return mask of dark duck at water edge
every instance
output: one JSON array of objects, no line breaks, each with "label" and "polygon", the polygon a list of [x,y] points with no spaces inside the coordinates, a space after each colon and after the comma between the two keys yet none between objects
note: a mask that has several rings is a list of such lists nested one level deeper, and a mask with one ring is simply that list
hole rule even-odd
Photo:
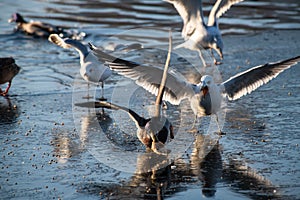
[{"label": "dark duck at water edge", "polygon": [[38,21],[31,21],[29,22],[24,19],[23,16],[18,13],[14,13],[10,19],[7,21],[10,23],[15,22],[17,25],[16,29],[25,33],[29,35],[31,35],[39,37],[48,37],[49,35],[54,33],[59,34],[63,34],[64,32],[63,28],[46,23],[45,23]]},{"label": "dark duck at water edge", "polygon": [[38,21],[30,21],[30,22],[24,19],[23,16],[18,13],[14,13],[10,19],[7,21],[10,23],[14,22],[17,24],[16,29],[18,31],[20,31],[32,36],[39,37],[49,37],[50,34],[60,34],[65,35],[68,33],[61,27],[57,26],[42,22]]},{"label": "dark duck at water edge", "polygon": [[6,57],[8,58],[0,58],[0,84],[4,84],[8,82],[8,85],[5,91],[3,92],[0,87],[0,95],[5,96],[6,96],[11,86],[12,79],[18,74],[21,68],[16,64],[14,59],[10,57]]}]

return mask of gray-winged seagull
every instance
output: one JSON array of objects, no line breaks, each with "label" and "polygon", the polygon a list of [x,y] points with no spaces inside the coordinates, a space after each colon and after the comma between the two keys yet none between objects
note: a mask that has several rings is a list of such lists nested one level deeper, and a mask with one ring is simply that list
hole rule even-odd
[{"label": "gray-winged seagull", "polygon": [[[179,105],[183,99],[189,99],[192,110],[197,117],[200,117],[213,114],[217,114],[221,108],[221,103],[225,97],[229,100],[235,100],[252,92],[262,85],[267,83],[285,70],[296,64],[300,61],[300,55],[292,58],[285,60],[272,63],[268,63],[251,68],[234,76],[219,84],[215,84],[213,77],[209,75],[202,76],[199,84],[192,84],[183,79],[183,77],[173,71],[169,71],[166,87],[163,99],[174,105]],[[159,86],[160,74],[162,74],[162,69],[154,66],[141,65],[137,63],[114,57],[103,52],[90,44],[90,47],[99,60],[108,64],[110,68],[120,74],[133,80],[135,80],[136,84],[141,86],[152,94],[157,95]]]},{"label": "gray-winged seagull", "polygon": [[218,23],[217,19],[223,15],[232,5],[244,0],[217,0],[210,12],[207,24],[205,23],[203,15],[202,6],[202,0],[164,0],[174,5],[182,19],[184,24],[182,31],[182,36],[186,41],[182,44],[177,46],[176,48],[184,47],[189,49],[198,51],[201,59],[204,65],[206,65],[199,47],[206,49],[210,49],[212,55],[214,59],[215,64],[220,64],[220,62],[217,62],[213,54],[212,48],[218,53],[221,59],[223,59],[223,43],[220,30],[219,31]]},{"label": "gray-winged seagull", "polygon": [[[137,136],[140,141],[149,149],[153,150],[154,152],[158,153],[156,144],[161,144],[162,146],[170,139],[168,138],[174,139],[173,127],[169,120],[165,117],[161,115],[161,109],[163,96],[165,92],[165,86],[168,74],[168,69],[170,61],[171,54],[172,40],[170,35],[170,41],[169,50],[164,70],[161,70],[161,74],[156,75],[162,75],[161,81],[159,83],[157,90],[157,95],[155,105],[155,114],[153,117],[146,119],[140,116],[132,110],[125,107],[110,103],[106,102],[94,102],[94,105],[89,102],[78,104],[76,106],[91,106],[96,107],[107,108],[117,110],[122,110],[128,113],[129,115],[135,123],[137,128]],[[107,60],[102,60],[105,62]],[[108,54],[104,54],[108,56]],[[113,57],[109,57],[109,59]],[[126,62],[125,60],[122,61]]]},{"label": "gray-winged seagull", "polygon": [[99,60],[95,57],[93,53],[90,53],[88,47],[83,44],[79,41],[67,38],[63,39],[56,34],[51,34],[48,39],[51,42],[63,48],[69,48],[73,47],[74,48],[79,52],[80,58],[80,63],[81,67],[80,69],[80,73],[83,79],[87,81],[88,83],[91,82],[97,83],[101,82],[102,91],[102,95],[101,99],[105,100],[104,99],[104,82],[112,73],[109,67],[105,66],[104,63],[99,62]]}]

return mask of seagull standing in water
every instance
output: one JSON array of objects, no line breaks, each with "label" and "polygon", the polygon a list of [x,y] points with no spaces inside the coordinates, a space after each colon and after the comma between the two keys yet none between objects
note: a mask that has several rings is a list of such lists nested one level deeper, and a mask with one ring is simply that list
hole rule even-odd
[{"label": "seagull standing in water", "polygon": [[80,58],[80,66],[81,64],[80,73],[82,77],[82,78],[88,82],[88,88],[89,86],[89,82],[93,82],[99,84],[97,83],[101,82],[102,91],[102,95],[101,100],[105,100],[104,97],[104,82],[112,73],[112,72],[109,67],[105,66],[104,63],[99,62],[97,58],[94,55],[94,54],[89,51],[87,46],[86,46],[79,41],[67,38],[63,39],[56,34],[51,34],[48,39],[51,42],[63,48],[69,48],[73,47],[74,48],[79,52]]},{"label": "seagull standing in water", "polygon": [[[272,63],[268,63],[251,68],[234,76],[219,84],[215,84],[213,77],[209,75],[202,76],[199,84],[192,84],[184,80],[183,77],[173,71],[169,72],[165,87],[165,91],[162,99],[168,101],[174,105],[179,105],[183,99],[189,99],[191,107],[196,117],[200,117],[215,114],[218,123],[217,113],[221,110],[221,104],[224,98],[232,101],[238,99],[243,96],[249,94],[261,86],[279,75],[283,71],[300,62],[300,56]],[[90,44],[90,47],[95,55],[100,60],[107,63],[111,69],[122,75],[135,81],[137,85],[141,86],[152,94],[157,95],[160,84],[159,79],[162,69],[157,67],[144,65],[114,57],[103,52]],[[219,126],[219,130],[221,134],[221,130]]]},{"label": "seagull standing in water", "polygon": [[219,29],[218,22],[218,18],[222,16],[232,5],[244,0],[217,0],[210,12],[207,24],[205,23],[203,15],[202,6],[202,0],[164,0],[174,5],[177,10],[183,21],[182,37],[184,38],[185,42],[177,46],[176,48],[180,48],[182,47],[198,51],[200,57],[204,65],[207,66],[201,52],[201,48],[210,49],[212,55],[214,59],[214,64],[221,64],[221,62],[217,61],[213,53],[213,49],[218,53],[221,59],[223,59],[223,43],[221,33]]}]

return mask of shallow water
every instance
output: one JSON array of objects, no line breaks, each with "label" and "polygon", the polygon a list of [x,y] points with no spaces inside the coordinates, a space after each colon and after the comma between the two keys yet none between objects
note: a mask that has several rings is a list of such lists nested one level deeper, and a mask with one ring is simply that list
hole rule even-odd
[{"label": "shallow water", "polygon": [[[172,27],[175,43],[180,42],[181,20],[172,6],[162,1],[131,1],[126,3],[117,1],[37,1],[0,1],[0,27],[1,57],[12,56],[23,69],[14,80],[8,98],[0,98],[0,123],[1,159],[0,188],[1,198],[35,199],[97,199],[101,198],[122,199],[155,199],[161,196],[170,199],[200,199],[206,197],[244,199],[300,199],[299,126],[300,113],[299,84],[299,65],[278,76],[278,78],[247,97],[227,105],[227,115],[223,129],[227,134],[221,138],[216,146],[216,137],[212,134],[198,135],[196,144],[192,144],[194,136],[186,132],[193,120],[187,103],[179,107],[171,106],[165,113],[172,121],[178,134],[175,141],[168,143],[168,147],[176,153],[171,155],[172,165],[165,168],[168,163],[160,162],[166,158],[152,156],[155,161],[151,161],[135,136],[135,126],[125,113],[105,110],[105,116],[96,110],[76,107],[73,103],[87,101],[81,98],[86,95],[87,84],[79,76],[79,61],[77,52],[60,48],[49,43],[46,39],[36,38],[13,32],[14,25],[8,24],[7,20],[13,12],[18,11],[27,18],[44,21],[87,33],[84,42],[91,42],[108,50],[114,45],[138,43],[149,49],[130,51],[119,50],[114,54],[139,61],[163,66],[166,54],[168,31]],[[283,2],[277,1],[247,1],[234,6],[220,20],[220,27],[224,35],[226,50],[224,64],[219,68],[223,77],[229,77],[243,69],[260,64],[263,60],[274,61],[286,58],[299,52],[298,34],[287,36],[295,41],[286,45],[285,39],[273,30],[300,30],[300,1],[292,0]],[[105,96],[117,104],[128,105],[144,117],[148,116],[149,104],[153,103],[153,96],[136,87],[134,83],[118,75],[114,75],[105,83]],[[181,67],[186,61],[180,58],[172,58],[173,66],[186,77],[192,73],[184,70],[200,70]],[[254,39],[252,44],[240,42],[236,44],[230,35],[241,34],[239,41]],[[202,131],[208,133],[210,118],[202,120]],[[101,91],[91,86],[90,95],[100,96]],[[139,173],[154,167],[152,163],[162,165],[156,166],[157,172]],[[210,7],[210,3],[205,3],[204,12],[207,17]],[[189,62],[194,63],[191,52],[191,58],[184,56]],[[262,41],[255,39],[254,35],[261,35]],[[279,41],[272,41],[272,37],[280,37]],[[268,46],[261,45],[266,41],[272,43]],[[261,32],[270,32],[266,36]],[[243,39],[243,34],[249,35]]]}]

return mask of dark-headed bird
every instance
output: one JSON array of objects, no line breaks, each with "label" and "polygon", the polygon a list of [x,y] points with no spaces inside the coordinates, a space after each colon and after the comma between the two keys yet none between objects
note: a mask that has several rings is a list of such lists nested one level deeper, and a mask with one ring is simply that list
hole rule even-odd
[{"label": "dark-headed bird", "polygon": [[6,96],[11,86],[12,80],[19,72],[21,68],[16,64],[14,59],[11,57],[7,57],[5,58],[0,58],[0,84],[4,84],[8,82],[8,85],[5,91],[3,92],[0,87],[0,95],[5,96]]}]

